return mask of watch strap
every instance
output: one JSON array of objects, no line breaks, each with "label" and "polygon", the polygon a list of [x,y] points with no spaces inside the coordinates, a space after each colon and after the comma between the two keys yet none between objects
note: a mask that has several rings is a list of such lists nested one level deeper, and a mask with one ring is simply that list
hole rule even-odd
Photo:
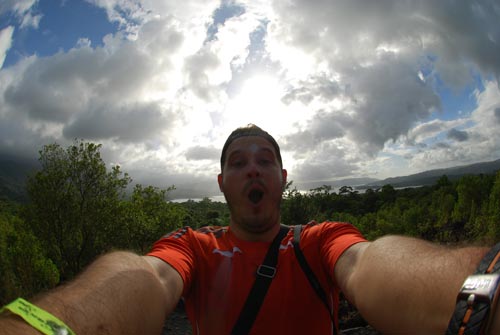
[{"label": "watch strap", "polygon": [[[447,329],[446,335],[479,335],[486,330],[488,315],[492,308],[492,304],[496,302],[496,297],[499,292],[498,287],[498,279],[485,276],[482,282],[480,275],[494,274],[500,272],[500,243],[498,243],[485,255],[473,276],[471,276],[466,280],[458,297],[456,307]],[[468,279],[475,276],[480,283],[487,283],[492,286],[493,293],[489,299],[482,299],[480,295],[472,293],[467,288]]]},{"label": "watch strap", "polygon": [[484,257],[477,269],[476,274],[496,273],[499,272],[500,268],[500,262],[497,261],[500,259],[500,243],[499,243],[494,246],[494,247],[490,249],[486,255]]}]

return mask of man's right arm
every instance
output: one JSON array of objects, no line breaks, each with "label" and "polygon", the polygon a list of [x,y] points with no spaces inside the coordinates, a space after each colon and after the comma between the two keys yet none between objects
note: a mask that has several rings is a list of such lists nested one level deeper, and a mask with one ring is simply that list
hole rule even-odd
[{"label": "man's right arm", "polygon": [[[372,242],[358,243],[347,249],[338,261],[335,270],[336,279],[348,300],[354,304],[366,321],[383,334],[444,334],[454,310],[458,293],[465,279],[474,272],[489,248],[483,247],[473,247],[451,248],[419,239],[401,236],[384,236]],[[500,322],[496,319],[500,313],[498,308],[489,334],[498,334]]]},{"label": "man's right arm", "polygon": [[[77,334],[160,334],[166,317],[175,307],[182,293],[183,283],[181,276],[168,264],[154,257],[142,256],[127,252],[114,252],[101,257],[93,263],[80,275],[73,281],[37,298],[32,300],[34,304],[52,314],[64,322]],[[0,320],[0,334],[40,334],[19,317],[11,314],[7,316],[1,315]]]}]

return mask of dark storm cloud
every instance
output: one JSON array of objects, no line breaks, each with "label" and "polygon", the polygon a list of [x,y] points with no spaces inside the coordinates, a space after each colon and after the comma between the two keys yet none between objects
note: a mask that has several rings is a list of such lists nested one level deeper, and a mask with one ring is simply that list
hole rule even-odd
[{"label": "dark storm cloud", "polygon": [[63,133],[66,138],[82,138],[96,140],[111,139],[115,139],[121,142],[140,142],[152,138],[161,138],[162,131],[167,130],[170,124],[171,116],[165,115],[158,105],[153,103],[136,103],[125,106],[105,106],[92,112],[82,114],[73,122],[64,127]]},{"label": "dark storm cloud", "polygon": [[466,131],[462,131],[452,128],[447,134],[447,138],[460,142],[463,142],[469,139],[469,136],[467,132]]},{"label": "dark storm cloud", "polygon": [[206,101],[210,101],[214,96],[214,88],[210,83],[208,71],[214,69],[219,65],[219,61],[216,55],[207,48],[204,48],[196,54],[191,56],[186,60],[185,67],[189,80],[188,81],[188,85],[193,92],[200,98]]},{"label": "dark storm cloud", "polygon": [[498,123],[500,123],[500,108],[496,108],[494,111],[494,115],[496,120],[497,120]]}]

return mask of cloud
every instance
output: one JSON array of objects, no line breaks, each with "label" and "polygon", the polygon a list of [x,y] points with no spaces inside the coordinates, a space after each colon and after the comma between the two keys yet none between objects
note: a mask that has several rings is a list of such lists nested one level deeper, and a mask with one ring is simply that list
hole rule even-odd
[{"label": "cloud", "polygon": [[[486,82],[484,91],[476,93],[477,106],[467,118],[448,121],[433,121],[416,128],[414,132],[415,137],[430,144],[425,150],[420,150],[412,154],[410,161],[410,165],[417,170],[446,167],[452,165],[462,165],[482,161],[488,161],[500,156],[500,135],[498,131],[498,124],[495,110],[500,107],[500,90],[497,81]],[[457,126],[464,130],[456,130]],[[450,141],[441,141],[446,139]]]},{"label": "cloud", "polygon": [[342,88],[339,83],[331,78],[323,76],[313,76],[305,80],[301,80],[290,89],[282,99],[283,103],[290,104],[294,101],[298,101],[305,105],[310,104],[313,100],[318,99],[325,101],[331,101],[343,93]]},{"label": "cloud", "polygon": [[[300,88],[294,88],[284,99],[289,103],[294,100],[307,104],[313,100],[323,100],[323,108],[315,111],[319,115],[309,116],[314,120],[319,120],[318,124],[324,128],[322,133],[330,131],[332,137],[342,135],[357,143],[364,152],[374,155],[382,149],[387,141],[397,139],[401,136],[407,134],[416,122],[427,117],[434,111],[440,109],[440,100],[431,87],[422,82],[412,68],[407,63],[394,59],[390,56],[385,55],[373,60],[371,64],[362,68],[346,69],[342,79],[329,85],[312,85],[306,85],[300,84]],[[316,122],[308,122],[309,132],[316,133]],[[325,105],[331,107],[325,109]]]},{"label": "cloud", "polygon": [[345,132],[339,119],[343,117],[342,115],[338,115],[334,112],[324,111],[318,111],[314,118],[306,123],[304,130],[301,130],[288,134],[284,139],[282,147],[286,150],[294,151],[298,158],[307,153],[307,151],[314,148],[319,148],[324,143],[344,136]]},{"label": "cloud", "polygon": [[[474,69],[488,73],[500,74],[500,58],[492,56],[499,52],[500,28],[497,22],[499,5],[494,2],[470,3],[460,6],[430,1],[404,3],[389,1],[375,3],[338,1],[298,1],[275,3],[277,20],[270,24],[268,44],[289,41],[287,46],[289,50],[308,53],[315,58],[315,71],[324,73],[334,85],[327,93],[319,93],[315,86],[304,85],[305,78],[291,89],[285,100],[289,104],[295,101],[305,104],[322,97],[331,101],[336,98],[342,101],[344,106],[331,111],[335,114],[347,137],[358,143],[359,147],[367,153],[377,154],[389,140],[395,141],[401,136],[407,136],[414,126],[442,108],[440,98],[435,91],[437,76],[447,84],[457,89],[471,82]],[[284,56],[278,52],[271,48],[271,57],[279,58]],[[314,118],[313,111],[307,118]]]},{"label": "cloud", "polygon": [[186,155],[185,155],[187,160],[218,160],[220,157],[221,149],[212,147],[204,147],[199,146],[190,148],[186,151]]},{"label": "cloud", "polygon": [[[284,100],[291,107],[295,102],[308,106],[309,113],[302,115],[310,121],[301,123],[300,130],[285,137],[291,151],[295,147],[302,157],[320,157],[319,151],[314,150],[340,133],[336,143],[341,147],[350,140],[355,143],[352,149],[372,156],[363,168],[359,162],[352,162],[352,171],[368,171],[368,165],[373,164],[373,171],[378,171],[376,155],[390,154],[391,140],[405,152],[410,168],[420,171],[434,165],[445,166],[462,160],[479,161],[497,155],[498,150],[492,150],[498,136],[490,131],[496,122],[489,123],[486,131],[491,137],[483,143],[484,137],[479,131],[480,126],[465,130],[470,146],[460,146],[438,141],[449,132],[456,139],[464,139],[465,134],[450,130],[456,127],[471,127],[476,121],[467,118],[445,121],[428,118],[442,110],[441,97],[437,94],[436,85],[448,85],[458,91],[472,82],[474,72],[491,73],[498,78],[500,71],[500,61],[491,50],[499,50],[500,28],[498,22],[499,5],[491,1],[461,6],[430,1],[404,3],[389,1],[378,3],[335,1],[294,1],[274,4],[278,19],[269,24],[267,42],[272,59],[281,60],[286,56],[281,49],[301,60],[294,62],[308,71],[290,71],[295,76],[304,76],[298,80],[290,80],[292,86]],[[322,73],[329,85],[314,85],[320,82],[312,79],[311,73]],[[317,131],[322,124],[322,128],[330,128],[330,138]],[[480,143],[478,150],[472,150],[474,143]],[[490,103],[499,101],[498,97],[492,97]],[[319,87],[329,88],[322,92]],[[296,144],[290,138],[296,138]],[[282,41],[289,41],[285,46]]]},{"label": "cloud", "polygon": [[367,2],[337,1],[316,1],[297,0],[295,1],[274,3],[278,18],[273,26],[273,39],[288,40],[295,48],[309,51],[315,54],[318,60],[323,59],[332,66],[338,67],[338,63],[351,59],[369,62],[375,53],[388,49],[400,56],[409,55],[416,57],[423,55],[434,55],[440,73],[448,84],[459,86],[472,79],[468,64],[473,64],[486,73],[493,71],[497,77],[500,73],[500,60],[495,56],[500,49],[500,28],[498,24],[498,14],[500,5],[494,1],[484,1],[480,3],[465,3],[458,6],[452,2],[418,1],[388,1],[371,3]]},{"label": "cloud", "polygon": [[67,125],[63,129],[63,135],[67,138],[83,138],[91,140],[97,140],[114,139],[120,142],[142,142],[150,139],[161,138],[163,132],[168,130],[171,125],[172,114],[167,111],[163,111],[160,106],[154,103],[133,103],[133,104],[121,106],[113,105],[101,106],[96,110],[79,114],[75,120]]},{"label": "cloud", "polygon": [[0,3],[0,14],[2,14],[11,11],[17,14],[17,15],[21,15],[29,11],[38,1],[39,0],[5,0]]},{"label": "cloud", "polygon": [[[82,45],[65,53],[61,52],[51,57],[45,58],[26,60],[26,67],[20,68],[15,79],[5,86],[5,105],[11,113],[23,114],[30,119],[62,124],[66,124],[65,134],[82,134],[83,125],[88,126],[93,139],[100,132],[99,138],[108,138],[104,134],[104,125],[111,126],[113,119],[115,123],[122,122],[132,128],[120,137],[124,139],[131,135],[136,140],[138,130],[149,128],[154,131],[167,123],[160,120],[165,117],[171,117],[172,114],[162,112],[161,100],[162,92],[167,92],[171,83],[166,81],[165,74],[171,67],[168,56],[164,56],[163,52],[169,50],[173,55],[180,46],[182,39],[175,30],[159,31],[157,37],[143,39],[139,42],[121,40],[119,36],[106,38],[105,47],[93,49],[87,45]],[[112,136],[123,127],[112,126],[109,132]],[[151,27],[147,25],[144,31],[144,36]],[[156,117],[157,123],[151,122]],[[131,127],[136,122],[137,126]]]},{"label": "cloud", "polygon": [[498,107],[494,109],[494,114],[495,118],[497,121],[497,123],[500,123],[500,107]]},{"label": "cloud", "polygon": [[211,81],[209,73],[210,72],[217,68],[220,63],[216,55],[208,49],[202,49],[196,54],[189,57],[186,61],[185,67],[188,77],[188,86],[194,93],[197,96],[201,99],[208,102],[216,98],[217,87]]},{"label": "cloud", "polygon": [[469,137],[467,132],[465,131],[461,131],[453,128],[453,129],[450,130],[447,135],[447,138],[458,141],[458,142],[462,142],[466,141]]},{"label": "cloud", "polygon": [[441,107],[440,100],[432,88],[420,81],[412,68],[407,63],[392,59],[383,57],[380,61],[369,68],[352,72],[350,78],[346,79],[352,92],[348,109],[350,120],[344,124],[353,140],[365,147],[367,151],[373,154],[382,149],[387,140],[395,140],[402,135],[406,134],[416,122],[425,118]]},{"label": "cloud", "polygon": [[468,123],[466,119],[459,119],[446,121],[442,120],[435,119],[427,122],[420,123],[414,127],[410,130],[405,138],[406,143],[410,145],[419,145],[424,144],[430,140],[437,137],[441,134],[445,132],[451,133],[454,127],[462,126]]},{"label": "cloud", "polygon": [[14,32],[14,27],[10,26],[9,26],[1,30],[0,31],[0,69],[1,69],[5,60],[6,54],[9,49],[10,49],[12,41],[12,37]]},{"label": "cloud", "polygon": [[136,0],[132,1],[114,0],[88,0],[88,2],[105,10],[110,22],[114,22],[119,24],[122,31],[130,38],[135,39],[138,31],[142,25],[151,20],[172,18],[181,23],[190,34],[188,36],[194,40],[198,40],[204,37],[206,32],[205,25],[210,19],[212,14],[219,4],[219,1],[213,0],[186,0],[181,3],[165,1],[144,1]]},{"label": "cloud", "polygon": [[[31,155],[40,149],[42,145],[56,141],[64,145],[69,143],[75,137],[98,142],[123,154],[128,151],[126,145],[157,153],[165,159],[165,149],[175,144],[178,132],[183,133],[183,129],[176,127],[182,123],[183,116],[172,99],[182,83],[178,69],[178,56],[184,45],[184,37],[173,18],[150,20],[138,30],[139,40],[130,40],[119,33],[106,36],[102,47],[93,48],[87,43],[82,43],[67,52],[60,52],[50,57],[40,58],[33,56],[23,59],[16,64],[0,72],[0,123],[4,126],[0,138],[0,151]],[[117,155],[109,155],[115,161],[131,164],[131,160]],[[148,156],[134,151],[136,159]]]},{"label": "cloud", "polygon": [[[307,78],[297,81],[285,97],[285,103],[296,101],[307,105],[316,98],[332,102],[336,99],[341,102],[341,108],[332,109],[348,137],[368,153],[377,154],[389,140],[396,140],[410,131],[414,125],[430,116],[434,112],[441,109],[441,101],[434,89],[433,70],[422,80],[421,66],[432,69],[438,65],[435,59],[426,57],[434,52],[444,53],[437,42],[446,36],[428,27],[428,21],[436,20],[426,1],[422,8],[417,8],[414,2],[397,3],[388,1],[374,4],[341,1],[331,2],[317,1],[313,2],[295,1],[290,6],[285,3],[276,4],[276,12],[279,19],[269,25],[270,36],[268,43],[279,43],[284,40],[290,41],[288,47],[296,50],[305,51],[314,56],[316,65],[312,70],[323,74],[331,84],[325,92],[318,91],[319,86],[311,85],[311,80]],[[307,118],[313,118],[314,110]],[[275,58],[284,56],[276,53]]]},{"label": "cloud", "polygon": [[[462,65],[469,60],[484,73],[493,73],[498,81],[500,77],[500,59],[494,55],[500,53],[500,28],[498,24],[498,16],[500,5],[495,1],[486,1],[479,3],[468,3],[463,6],[455,6],[450,3],[443,3],[436,4],[428,1],[425,12],[435,26],[435,35],[439,37],[439,44],[433,45],[439,56],[438,65],[438,70],[449,83],[463,85],[465,81],[470,82],[472,74]],[[457,77],[456,72],[467,79]]]},{"label": "cloud", "polygon": [[[305,183],[309,184],[312,182],[326,182],[355,175],[360,172],[360,167],[358,163],[363,156],[349,150],[353,147],[348,147],[347,143],[340,141],[340,143],[330,142],[324,142],[311,154],[294,166],[289,175],[289,180],[294,180],[299,188]],[[343,146],[338,144],[344,144],[344,148]]]},{"label": "cloud", "polygon": [[38,0],[3,0],[0,4],[0,15],[6,13],[12,12],[17,19],[20,23],[20,28],[29,28],[31,27],[37,29],[42,16],[41,14],[35,13],[36,4],[38,3]]}]

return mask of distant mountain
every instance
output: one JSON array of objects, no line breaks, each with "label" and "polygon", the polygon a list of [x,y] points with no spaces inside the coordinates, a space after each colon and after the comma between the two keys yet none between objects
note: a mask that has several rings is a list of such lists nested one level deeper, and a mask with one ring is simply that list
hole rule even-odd
[{"label": "distant mountain", "polygon": [[456,180],[465,175],[493,174],[500,170],[500,159],[493,161],[442,169],[436,169],[406,176],[395,177],[368,183],[364,185],[355,187],[359,189],[376,188],[389,184],[395,187],[410,187],[430,185],[435,184],[438,179],[444,175],[445,175],[451,180]]},{"label": "distant mountain", "polygon": [[26,184],[27,178],[39,169],[39,163],[35,160],[31,160],[10,156],[0,156],[0,199],[7,199],[19,202],[26,202],[28,198],[26,191]]},{"label": "distant mountain", "polygon": [[295,182],[292,184],[292,188],[295,187],[300,190],[309,190],[321,187],[325,185],[331,186],[333,188],[339,188],[343,186],[357,187],[380,181],[378,179],[370,178],[347,178],[349,179],[344,179],[329,181],[322,181],[300,182]]}]

